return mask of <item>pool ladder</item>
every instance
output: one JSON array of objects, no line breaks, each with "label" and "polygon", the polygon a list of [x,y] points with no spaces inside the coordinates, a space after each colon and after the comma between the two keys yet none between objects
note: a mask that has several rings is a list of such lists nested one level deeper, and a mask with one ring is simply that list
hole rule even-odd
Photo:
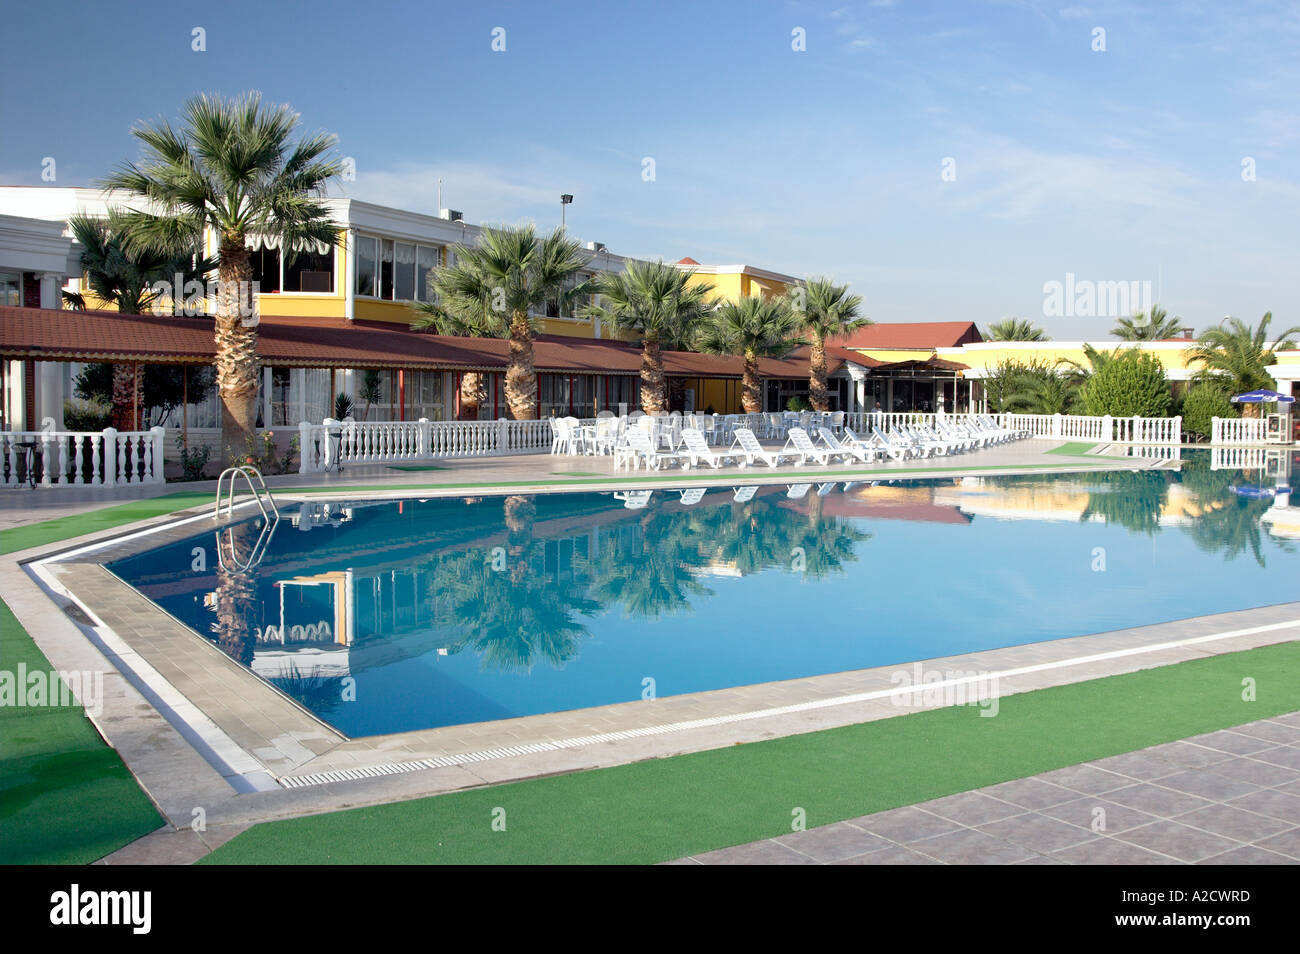
[{"label": "pool ladder", "polygon": [[223,514],[222,493],[226,490],[224,514],[230,517],[233,506],[236,478],[242,475],[261,512],[263,519],[269,523],[273,520],[278,522],[280,515],[274,499],[265,484],[262,474],[256,467],[249,465],[227,467],[219,476],[214,511],[214,520],[219,520]]}]

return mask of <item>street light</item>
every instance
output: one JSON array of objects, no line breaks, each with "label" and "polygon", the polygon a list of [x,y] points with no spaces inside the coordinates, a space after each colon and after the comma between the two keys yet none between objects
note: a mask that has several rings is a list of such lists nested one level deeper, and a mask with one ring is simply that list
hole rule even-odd
[{"label": "street light", "polygon": [[562,194],[560,198],[562,215],[562,227],[565,227],[566,214],[566,206],[573,202],[573,194]]}]

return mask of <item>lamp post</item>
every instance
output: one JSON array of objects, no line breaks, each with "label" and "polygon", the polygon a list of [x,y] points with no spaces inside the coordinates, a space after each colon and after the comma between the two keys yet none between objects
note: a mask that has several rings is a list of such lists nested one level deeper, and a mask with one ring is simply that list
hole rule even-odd
[{"label": "lamp post", "polygon": [[562,194],[560,198],[562,215],[562,229],[566,224],[566,207],[573,202],[573,194]]}]

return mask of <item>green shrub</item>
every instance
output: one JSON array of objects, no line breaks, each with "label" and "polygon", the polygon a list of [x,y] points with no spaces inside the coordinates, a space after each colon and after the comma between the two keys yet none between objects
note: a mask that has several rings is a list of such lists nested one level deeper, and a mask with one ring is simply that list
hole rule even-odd
[{"label": "green shrub", "polygon": [[63,412],[65,430],[89,432],[101,431],[109,427],[112,416],[112,406],[101,401],[75,398],[64,401]]},{"label": "green shrub", "polygon": [[1155,356],[1132,348],[1108,361],[1091,375],[1082,389],[1084,413],[1095,416],[1132,417],[1166,417],[1172,401],[1170,389],[1163,367]]},{"label": "green shrub", "polygon": [[197,481],[205,478],[204,470],[210,458],[211,450],[207,445],[200,445],[191,449],[187,449],[184,439],[179,436],[175,439],[183,472],[183,481]]},{"label": "green shrub", "polygon": [[811,410],[811,404],[806,398],[799,396],[792,396],[787,400],[786,410],[792,412],[801,412],[807,410]]},{"label": "green shrub", "polygon": [[1211,435],[1213,417],[1234,418],[1238,416],[1236,407],[1232,404],[1226,391],[1220,387],[1209,383],[1201,383],[1193,386],[1188,390],[1182,403],[1183,429],[1185,433],[1196,439],[1208,439]]}]

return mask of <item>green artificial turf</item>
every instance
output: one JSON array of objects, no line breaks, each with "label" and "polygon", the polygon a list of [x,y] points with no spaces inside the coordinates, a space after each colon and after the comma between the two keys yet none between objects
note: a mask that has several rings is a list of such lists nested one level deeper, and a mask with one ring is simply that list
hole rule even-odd
[{"label": "green artificial turf", "polygon": [[[1300,709],[1300,643],[1292,642],[1002,698],[997,717],[981,717],[977,707],[954,707],[705,752],[255,826],[219,848],[205,863],[652,863],[790,832],[795,811],[801,809],[812,827],[1133,750]],[[1243,679],[1254,679],[1258,701],[1243,702]]]},{"label": "green artificial turf", "polygon": [[1091,451],[1097,446],[1095,442],[1068,442],[1056,448],[1047,451],[1046,453],[1057,455],[1076,456],[1089,456]]},{"label": "green artificial turf", "polygon": [[[79,706],[20,707],[0,704],[0,864],[83,864],[92,862],[160,827],[164,822],[114,750],[105,744]],[[48,671],[52,668],[13,615],[8,606],[0,600],[0,670],[16,673],[21,663],[30,671]]]},{"label": "green artificial turf", "polygon": [[74,515],[47,520],[29,525],[0,530],[0,552],[9,553],[99,531],[166,514],[202,504],[211,506],[215,498],[213,493],[179,492],[162,496],[119,504]]}]

